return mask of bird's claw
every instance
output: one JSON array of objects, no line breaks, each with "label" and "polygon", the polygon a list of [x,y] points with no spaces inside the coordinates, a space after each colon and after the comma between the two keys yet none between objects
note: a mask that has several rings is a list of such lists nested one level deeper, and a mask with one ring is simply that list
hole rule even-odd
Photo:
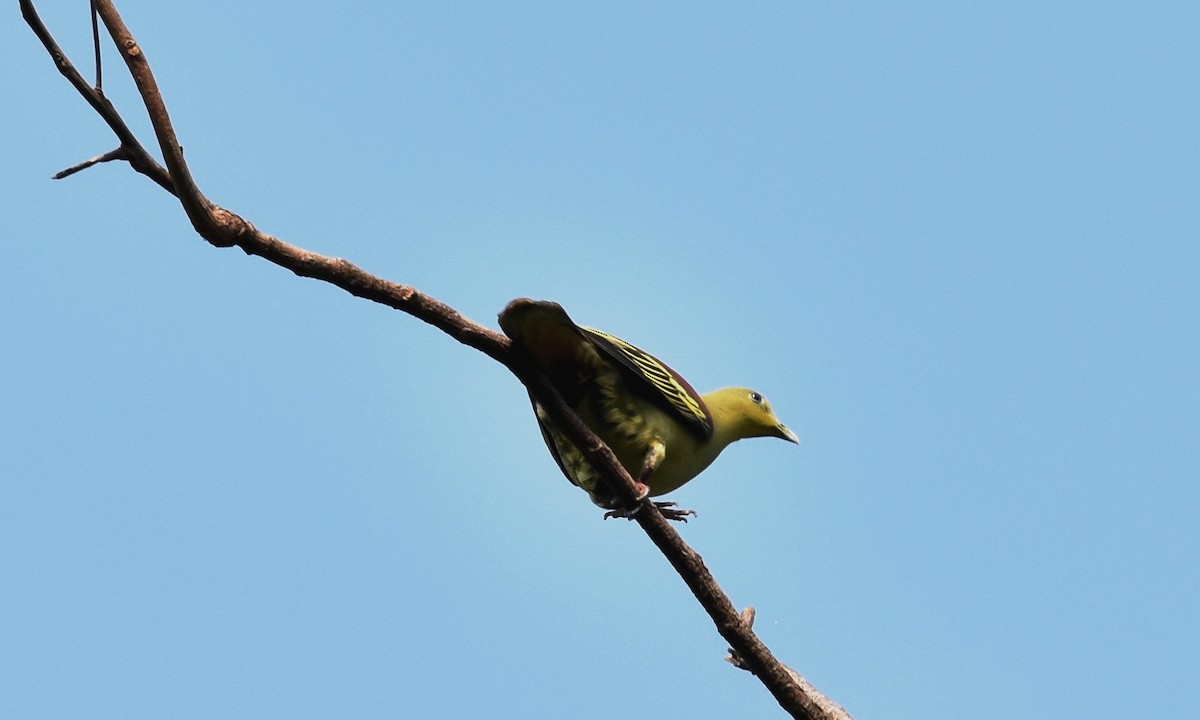
[{"label": "bird's claw", "polygon": [[673,502],[654,502],[655,505],[667,520],[683,522],[686,524],[688,516],[697,516],[697,511],[690,509],[677,508],[677,503]]},{"label": "bird's claw", "polygon": [[[668,521],[688,522],[688,516],[697,516],[696,511],[689,509],[677,509],[677,503],[668,501],[660,503],[656,501],[652,503]],[[606,511],[603,516],[605,520],[612,518],[623,518],[631,521],[641,509],[645,503],[640,503],[632,509],[626,508],[619,508]]]}]

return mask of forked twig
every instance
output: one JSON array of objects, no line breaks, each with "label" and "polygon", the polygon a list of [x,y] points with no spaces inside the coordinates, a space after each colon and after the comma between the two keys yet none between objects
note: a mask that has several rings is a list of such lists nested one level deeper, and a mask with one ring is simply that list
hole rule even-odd
[{"label": "forked twig", "polygon": [[[174,186],[168,173],[144,148],[113,106],[99,90],[91,86],[76,69],[43,24],[30,0],[21,0],[20,5],[23,17],[50,55],[59,71],[106,123],[115,134],[125,152],[125,158],[134,170],[145,175],[169,192],[175,193]],[[93,6],[101,4],[96,1]]]}]

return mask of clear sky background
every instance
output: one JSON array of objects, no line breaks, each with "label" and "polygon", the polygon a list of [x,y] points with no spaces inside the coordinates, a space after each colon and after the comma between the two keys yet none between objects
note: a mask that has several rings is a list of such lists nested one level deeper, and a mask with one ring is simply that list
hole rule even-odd
[{"label": "clear sky background", "polygon": [[[736,383],[763,391],[803,443],[741,442],[674,498],[701,514],[681,530],[739,606],[755,605],[763,641],[858,718],[1185,717],[1195,713],[1200,648],[1200,6],[1193,2],[839,3],[167,3],[138,0],[118,4],[156,71],[196,178],[208,195],[285,240],[425,290],[485,324],[514,296],[557,299],[578,319],[643,345],[704,390]],[[117,163],[56,183],[51,173],[116,146],[107,129],[58,74],[10,1],[0,24],[4,150],[0,188],[0,718],[781,717],[761,685],[721,661],[726,647],[678,578],[634,524],[607,521],[560,474],[544,448],[520,385],[496,364],[413,319],[196,238],[172,197]],[[87,75],[91,71],[86,2],[43,3],[43,15]],[[120,61],[110,52],[104,87],[149,142],[151,138]]]}]

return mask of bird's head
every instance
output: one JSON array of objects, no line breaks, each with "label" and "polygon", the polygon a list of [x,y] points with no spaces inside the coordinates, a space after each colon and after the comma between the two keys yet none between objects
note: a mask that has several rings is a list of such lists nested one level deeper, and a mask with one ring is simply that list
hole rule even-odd
[{"label": "bird's head", "polygon": [[730,442],[738,439],[754,437],[776,437],[795,443],[799,442],[798,436],[777,418],[767,400],[756,391],[745,388],[724,388],[705,395],[704,399],[713,415],[715,431],[727,435]]}]

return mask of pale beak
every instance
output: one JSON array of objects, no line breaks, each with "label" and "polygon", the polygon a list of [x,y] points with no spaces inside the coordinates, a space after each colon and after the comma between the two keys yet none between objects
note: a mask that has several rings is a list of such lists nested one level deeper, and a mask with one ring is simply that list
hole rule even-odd
[{"label": "pale beak", "polygon": [[776,427],[778,437],[779,437],[793,443],[798,444],[800,442],[798,437],[792,430],[781,424]]}]

